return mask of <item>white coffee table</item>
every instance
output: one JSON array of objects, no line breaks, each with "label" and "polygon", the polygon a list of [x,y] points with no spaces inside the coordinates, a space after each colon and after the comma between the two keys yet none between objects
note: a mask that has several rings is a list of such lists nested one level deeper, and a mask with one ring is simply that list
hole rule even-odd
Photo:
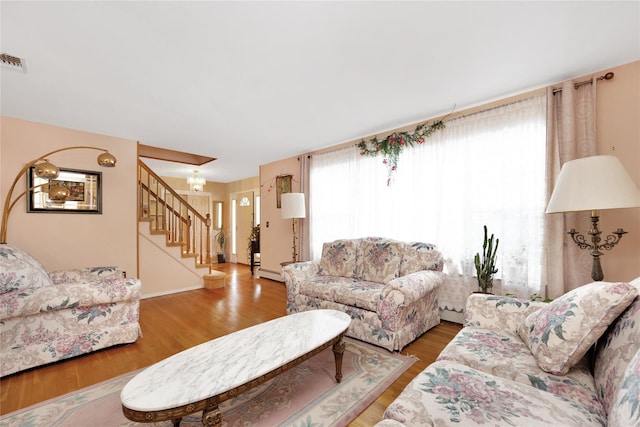
[{"label": "white coffee table", "polygon": [[219,403],[249,390],[291,368],[327,348],[333,346],[337,382],[341,381],[342,358],[345,346],[342,340],[351,320],[350,315],[334,310],[313,310],[286,316],[245,329],[233,333],[196,346],[154,364],[137,375],[126,384],[121,393],[123,413],[128,419],[138,422],[156,422],[170,419],[177,427],[183,416],[203,410],[203,426],[219,426],[222,422]]}]

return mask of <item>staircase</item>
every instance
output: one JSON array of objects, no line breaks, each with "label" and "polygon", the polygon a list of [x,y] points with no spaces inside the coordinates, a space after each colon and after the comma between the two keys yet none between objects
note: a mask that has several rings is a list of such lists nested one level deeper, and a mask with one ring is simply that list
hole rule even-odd
[{"label": "staircase", "polygon": [[149,224],[150,236],[164,236],[164,243],[167,248],[179,248],[177,256],[184,259],[193,258],[195,269],[208,269],[205,273],[211,271],[211,219],[209,214],[204,216],[191,206],[143,162],[138,160],[138,220]]}]

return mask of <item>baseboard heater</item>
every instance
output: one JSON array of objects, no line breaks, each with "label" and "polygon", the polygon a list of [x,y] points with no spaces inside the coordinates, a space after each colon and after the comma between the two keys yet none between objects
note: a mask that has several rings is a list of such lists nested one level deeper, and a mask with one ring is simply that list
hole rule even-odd
[{"label": "baseboard heater", "polygon": [[261,267],[258,271],[259,276],[268,279],[280,282],[285,282],[283,281],[281,272],[278,272],[269,270],[261,269]]}]

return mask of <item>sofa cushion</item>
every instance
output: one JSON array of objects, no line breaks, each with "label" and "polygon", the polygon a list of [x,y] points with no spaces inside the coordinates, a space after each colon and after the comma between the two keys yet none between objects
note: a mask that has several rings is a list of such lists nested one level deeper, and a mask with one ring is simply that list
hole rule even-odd
[{"label": "sofa cushion", "polygon": [[[504,332],[488,329],[465,327],[453,339],[438,356],[437,361],[445,360],[462,364],[486,373],[496,375],[538,388],[572,400],[583,402],[587,407],[590,402],[599,402],[587,357],[578,362],[565,376],[557,376],[543,371],[537,364],[536,360],[519,336]],[[605,417],[604,410],[600,415]]]},{"label": "sofa cushion", "polygon": [[399,269],[399,276],[404,276],[418,271],[427,270],[436,270],[441,271],[443,267],[443,260],[440,252],[436,250],[436,246],[431,244],[419,242],[413,242],[405,244],[402,258]]},{"label": "sofa cushion", "polygon": [[[632,303],[615,321],[608,330],[598,342],[594,364],[594,377],[599,397],[608,413],[612,410],[612,404],[616,390],[620,385],[627,366],[636,353],[640,351],[640,296],[637,296]],[[640,291],[640,277],[629,283]]]},{"label": "sofa cushion", "polygon": [[359,255],[362,261],[362,280],[380,283],[387,283],[395,278],[399,277],[399,268],[402,258],[404,243],[387,239],[374,240],[366,239],[360,242],[358,246]]},{"label": "sofa cushion", "polygon": [[372,311],[376,311],[380,299],[381,291],[384,286],[383,284],[363,281],[357,279],[333,276],[319,276],[306,282],[300,284],[300,293],[307,296],[317,298]]},{"label": "sofa cushion", "polygon": [[352,240],[337,240],[332,242],[324,243],[320,263],[319,275],[347,277],[354,277],[356,265],[356,241]]},{"label": "sofa cushion", "polygon": [[531,350],[541,369],[559,375],[565,375],[573,365],[579,361],[602,334],[612,321],[629,306],[637,294],[636,288],[626,283],[595,282],[570,291],[541,309],[529,315],[518,328],[518,333]]},{"label": "sofa cushion", "polygon": [[0,293],[4,293],[17,290],[34,289],[51,285],[51,281],[49,276],[40,262],[27,253],[19,249],[6,244],[0,244]]},{"label": "sofa cushion", "polygon": [[565,398],[530,386],[479,371],[461,364],[445,361],[436,361],[414,378],[385,411],[384,418],[396,420],[408,426],[444,426],[448,425],[465,426],[479,425],[504,426],[606,426],[606,419],[601,416],[601,411],[590,405],[601,407],[598,402],[583,402]]},{"label": "sofa cushion", "polygon": [[608,426],[615,427],[637,426],[640,425],[640,407],[639,403],[640,389],[640,351],[638,351],[627,367],[617,390],[609,415]]},{"label": "sofa cushion", "polygon": [[383,240],[389,240],[379,237],[365,237],[367,238],[358,239],[356,240],[357,244],[356,259],[356,266],[355,277],[361,279],[362,279],[363,275],[363,270],[364,266],[362,249],[359,244],[364,241],[369,241],[373,242],[374,241],[379,242]]}]

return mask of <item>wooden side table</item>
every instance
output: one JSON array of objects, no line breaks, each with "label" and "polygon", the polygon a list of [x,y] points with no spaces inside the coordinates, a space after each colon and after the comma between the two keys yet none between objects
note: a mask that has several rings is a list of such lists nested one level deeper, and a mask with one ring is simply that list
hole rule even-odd
[{"label": "wooden side table", "polygon": [[260,266],[260,260],[256,260],[256,254],[260,254],[260,244],[259,240],[253,240],[251,241],[250,262],[250,268],[252,276],[254,273],[254,267],[259,266]]}]

